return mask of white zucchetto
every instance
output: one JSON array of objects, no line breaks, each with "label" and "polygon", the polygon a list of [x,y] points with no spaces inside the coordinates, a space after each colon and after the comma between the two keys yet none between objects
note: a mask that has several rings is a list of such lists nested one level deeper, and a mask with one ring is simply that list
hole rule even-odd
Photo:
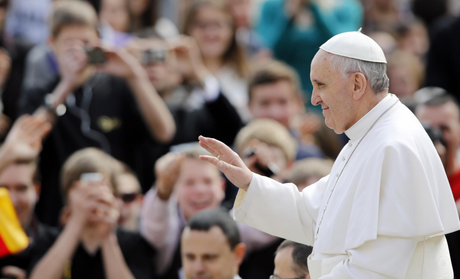
[{"label": "white zucchetto", "polygon": [[362,34],[360,31],[347,32],[339,34],[335,36],[330,39],[319,48],[323,50],[332,54],[364,61],[382,63],[387,63],[384,53],[380,46],[372,39],[366,35]]}]

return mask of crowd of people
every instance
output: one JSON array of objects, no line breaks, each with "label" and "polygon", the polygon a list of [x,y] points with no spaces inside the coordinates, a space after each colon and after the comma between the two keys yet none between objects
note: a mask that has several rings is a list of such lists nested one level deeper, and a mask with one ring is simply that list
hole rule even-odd
[{"label": "crowd of people", "polygon": [[[319,46],[338,33],[359,30],[375,40],[385,52],[391,92],[411,109],[424,126],[441,158],[460,212],[460,95],[458,91],[460,78],[460,19],[455,1],[399,0],[0,0],[0,140],[0,186],[8,189],[20,224],[30,240],[30,246],[20,253],[0,258],[0,278],[33,279],[82,278],[188,278],[309,278],[307,259],[313,247],[272,236],[233,220],[232,208],[238,189],[213,165],[199,158],[207,152],[197,144],[199,135],[216,138],[234,149],[252,172],[296,185],[300,191],[330,173],[333,162],[348,139],[326,128],[319,107],[311,104],[310,64]],[[460,277],[460,234],[447,235],[455,275]]]}]

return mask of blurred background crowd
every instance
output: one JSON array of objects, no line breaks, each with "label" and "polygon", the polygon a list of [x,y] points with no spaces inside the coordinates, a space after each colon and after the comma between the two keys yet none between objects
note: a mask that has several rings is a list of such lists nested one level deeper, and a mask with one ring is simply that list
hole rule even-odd
[{"label": "blurred background crowd", "polygon": [[[276,238],[234,221],[231,210],[238,190],[214,166],[198,158],[207,153],[196,143],[200,135],[215,138],[233,147],[252,171],[285,182],[295,183],[300,191],[329,173],[334,160],[348,139],[345,135],[337,135],[325,126],[320,108],[311,105],[310,63],[321,45],[337,33],[359,30],[374,39],[385,51],[391,91],[413,111],[425,127],[441,157],[456,201],[460,200],[460,162],[458,153],[460,139],[460,0],[78,0],[0,0],[0,138],[4,142],[0,150],[0,188],[7,188],[20,223],[30,240],[30,245],[20,253],[0,258],[0,278],[172,278],[309,278],[306,260],[312,247]],[[460,236],[456,233],[448,236],[454,270],[460,278]]]}]

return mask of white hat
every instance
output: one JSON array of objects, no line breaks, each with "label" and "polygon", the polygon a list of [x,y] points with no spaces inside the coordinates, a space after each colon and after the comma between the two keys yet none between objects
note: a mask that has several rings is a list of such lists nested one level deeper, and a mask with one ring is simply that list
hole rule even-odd
[{"label": "white hat", "polygon": [[365,61],[381,63],[387,63],[384,53],[380,46],[371,38],[361,33],[359,28],[359,31],[347,32],[339,34],[335,36],[330,39],[319,48],[333,54],[346,57]]}]

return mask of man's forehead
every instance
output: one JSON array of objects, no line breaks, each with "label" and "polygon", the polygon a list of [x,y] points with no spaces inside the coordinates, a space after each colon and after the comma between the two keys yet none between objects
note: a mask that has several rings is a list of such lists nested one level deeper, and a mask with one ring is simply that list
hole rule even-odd
[{"label": "man's forehead", "polygon": [[10,181],[14,180],[15,181],[32,181],[34,168],[33,168],[32,164],[27,164],[23,163],[25,164],[11,164],[0,173],[0,182]]},{"label": "man's forehead", "polygon": [[[219,251],[226,247],[226,246],[230,247],[226,238],[222,230],[217,226],[212,226],[208,231],[200,230],[194,230],[187,227],[183,230],[182,238],[183,248],[191,252],[196,252],[205,253],[211,251]],[[203,242],[208,245],[202,245]]]},{"label": "man's forehead", "polygon": [[333,56],[330,54],[322,50],[319,50],[315,56],[312,61],[311,68],[310,77],[312,81],[319,81],[320,77],[322,79],[326,78],[326,73],[330,72],[331,68],[330,67],[329,59]]},{"label": "man's forehead", "polygon": [[194,158],[186,157],[182,164],[182,167],[181,174],[193,175],[195,176],[200,174],[217,173],[219,177],[220,175],[220,170],[214,165],[208,162],[201,160],[198,158]]}]

